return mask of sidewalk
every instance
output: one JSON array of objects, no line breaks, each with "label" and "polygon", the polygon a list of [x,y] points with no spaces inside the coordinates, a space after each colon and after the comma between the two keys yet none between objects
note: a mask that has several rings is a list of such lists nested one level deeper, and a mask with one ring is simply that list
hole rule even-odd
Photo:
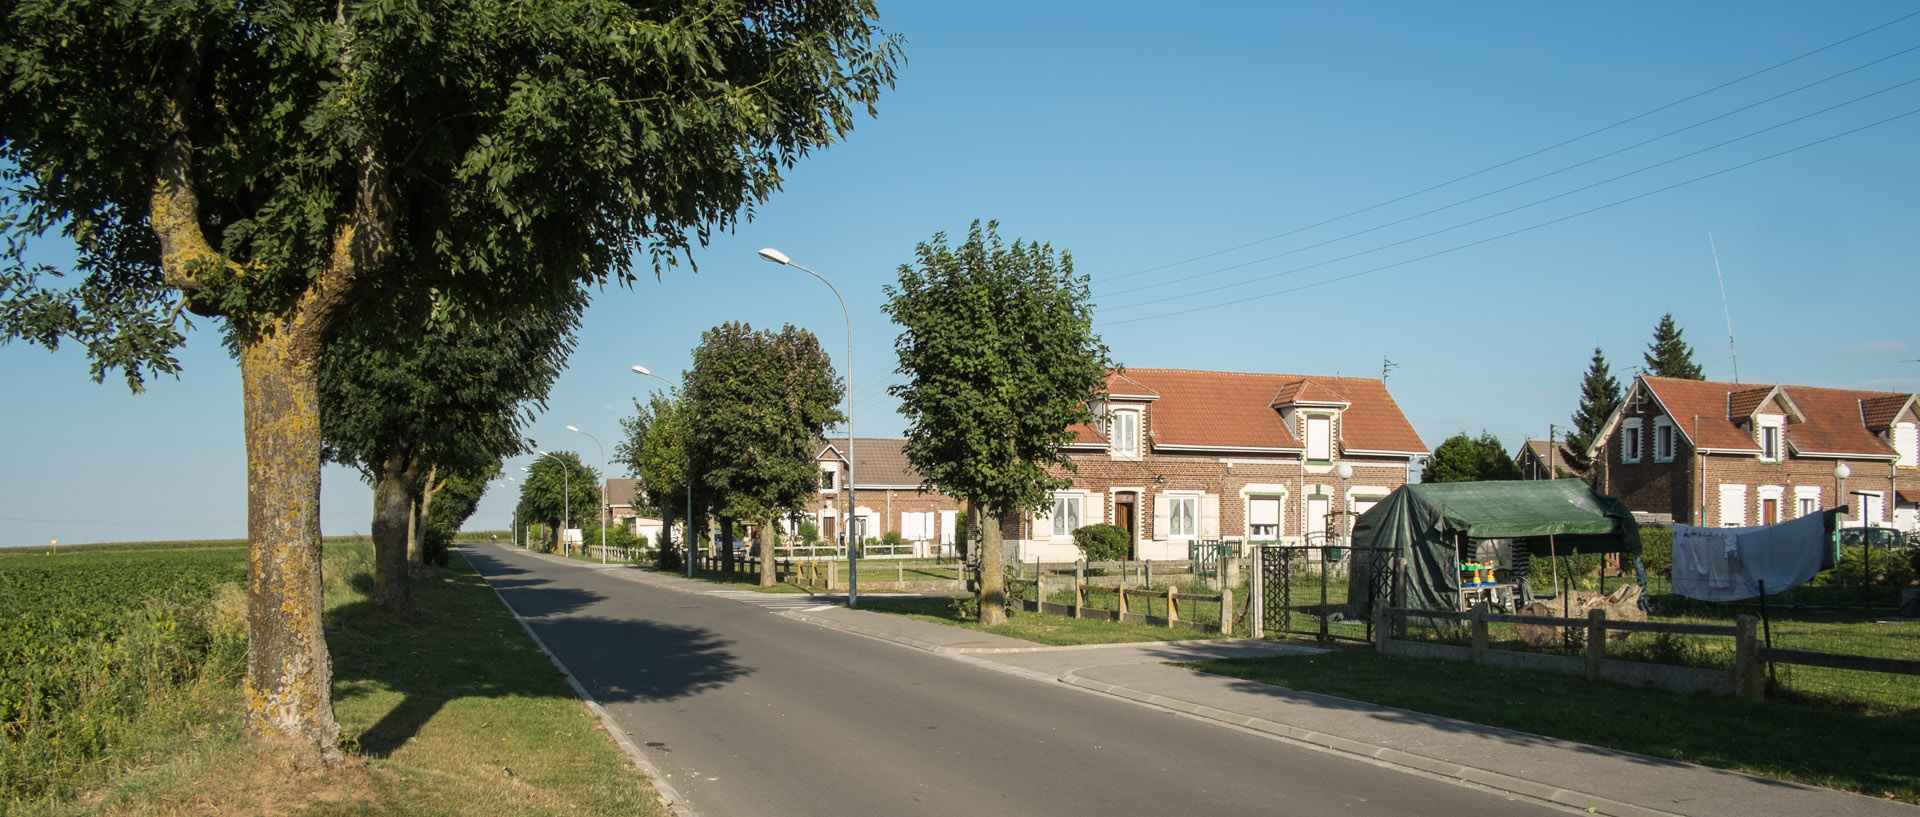
[{"label": "sidewalk", "polygon": [[[1056,682],[1391,765],[1593,813],[1626,817],[1685,814],[1689,817],[1750,817],[1755,814],[1920,816],[1917,806],[1587,745],[1328,696],[1173,668],[1166,663],[1211,658],[1320,652],[1317,648],[1273,642],[1226,639],[1069,647],[1053,647],[904,617],[836,607],[781,613],[799,620],[936,653],[1041,681]],[[715,585],[651,572],[621,571],[635,580],[692,593],[711,593]]]}]

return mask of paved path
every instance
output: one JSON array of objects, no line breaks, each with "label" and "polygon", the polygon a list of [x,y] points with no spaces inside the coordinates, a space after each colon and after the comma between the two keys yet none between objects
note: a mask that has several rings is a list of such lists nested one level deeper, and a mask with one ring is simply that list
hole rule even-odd
[{"label": "paved path", "polygon": [[[1744,817],[1761,814],[1920,815],[1920,808],[1169,667],[1165,662],[1313,649],[1276,643],[1224,640],[1055,648],[964,629],[836,606],[824,597],[762,595],[635,569],[607,570],[506,547],[467,548],[472,560],[582,681],[633,735],[691,727],[755,694],[761,679],[783,689],[780,718],[811,721],[770,757],[744,764],[748,777],[772,776],[760,765],[804,762],[805,768],[756,802],[738,793],[739,774],[720,780],[656,746],[640,752],[683,803],[709,817],[731,814],[973,814],[992,801],[970,801],[984,785],[1022,814],[1253,812],[1291,811],[1414,814],[1523,814],[1550,806],[1597,814]],[[712,628],[702,633],[746,663],[722,661],[678,692],[661,687],[655,700],[635,699],[615,677],[676,666],[671,657],[608,663],[575,634],[601,615],[541,613],[543,595],[567,598],[583,592],[626,601],[654,627],[671,626],[682,611]],[[703,732],[719,743],[763,742],[763,720]],[[846,773],[875,785],[825,782],[831,773]],[[805,792],[810,805],[780,804],[795,791]],[[867,728],[847,730],[844,719],[857,719]]]}]

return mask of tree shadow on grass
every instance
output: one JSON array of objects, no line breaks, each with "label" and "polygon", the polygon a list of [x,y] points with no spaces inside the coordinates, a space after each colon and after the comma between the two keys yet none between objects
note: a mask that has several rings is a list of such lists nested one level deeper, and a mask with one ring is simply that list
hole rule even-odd
[{"label": "tree shadow on grass", "polygon": [[[411,739],[453,699],[475,697],[574,698],[563,674],[557,671],[476,573],[456,559],[437,581],[414,584],[418,613],[394,615],[360,602],[329,611],[329,639],[335,658],[336,700],[346,701],[384,691],[399,692],[403,699],[355,737],[362,756],[387,757]],[[708,630],[647,621],[571,615],[604,598],[596,593],[561,587],[515,570],[519,577],[495,581],[521,613],[552,639],[550,647],[564,657],[570,669],[588,678],[608,679],[589,690],[601,703],[670,700],[721,686],[747,673],[725,648],[729,642]],[[501,565],[487,563],[490,575]]]}]

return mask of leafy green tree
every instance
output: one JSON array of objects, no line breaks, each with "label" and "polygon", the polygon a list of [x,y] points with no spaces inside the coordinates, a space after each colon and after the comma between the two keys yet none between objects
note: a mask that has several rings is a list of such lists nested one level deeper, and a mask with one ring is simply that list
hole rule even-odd
[{"label": "leafy green tree", "polygon": [[515,509],[522,519],[544,524],[554,531],[547,545],[549,549],[558,549],[560,538],[568,525],[578,525],[583,521],[597,516],[600,498],[598,487],[600,475],[596,470],[584,465],[575,451],[547,452],[528,466],[526,478],[521,481],[520,499]]},{"label": "leafy green tree", "polygon": [[1582,468],[1589,467],[1585,453],[1600,432],[1601,428],[1623,400],[1622,387],[1613,375],[1601,349],[1596,347],[1583,380],[1578,408],[1572,417],[1573,428],[1566,439],[1568,449],[1576,460],[1573,464]]},{"label": "leafy green tree", "polygon": [[740,520],[756,525],[760,535],[761,586],[775,584],[776,520],[800,508],[820,484],[815,444],[829,424],[845,419],[836,406],[843,394],[828,356],[813,333],[787,326],[779,332],[755,331],[745,323],[729,322],[704,333],[686,378],[688,421],[695,473],[714,498],[716,514],[724,520]]},{"label": "leafy green tree", "polygon": [[1522,473],[1497,437],[1484,430],[1478,438],[1471,437],[1463,431],[1447,439],[1438,446],[1422,470],[1421,483],[1511,480],[1521,479]]},{"label": "leafy green tree", "polygon": [[418,523],[451,478],[471,479],[496,469],[501,458],[525,451],[521,431],[563,368],[585,300],[580,297],[561,309],[523,309],[491,321],[449,310],[431,310],[422,318],[408,318],[404,311],[363,309],[328,349],[320,379],[321,419],[326,458],[355,467],[373,484],[375,497],[371,530],[375,554],[373,603],[388,610],[412,607],[407,574],[426,568],[424,526]]},{"label": "leafy green tree", "polygon": [[1073,438],[1070,426],[1094,420],[1088,401],[1102,394],[1109,365],[1108,349],[1093,333],[1087,277],[1074,274],[1071,254],[1037,242],[1004,244],[997,233],[997,222],[974,222],[964,243],[951,248],[943,232],[916,247],[916,263],[901,266],[886,310],[903,329],[895,344],[901,372],[910,382],[891,388],[909,424],[904,453],[928,486],[966,501],[968,518],[980,520],[982,540],[977,579],[980,623],[1003,623],[1005,599],[1001,527],[1003,518],[1045,507],[1055,489],[1071,484],[1063,474],[1074,467],[1060,449]]},{"label": "leafy green tree", "polygon": [[488,469],[468,474],[455,474],[433,481],[430,492],[423,492],[423,508],[420,515],[422,562],[442,567],[448,563],[448,546],[465,521],[475,512],[491,481],[501,474],[499,463],[494,463]]},{"label": "leafy green tree", "polygon": [[1683,340],[1683,331],[1674,321],[1671,313],[1666,313],[1655,328],[1652,340],[1643,356],[1648,374],[1657,376],[1693,380],[1705,380],[1703,370],[1693,359],[1693,348]]},{"label": "leafy green tree", "polygon": [[645,404],[635,399],[635,415],[622,420],[623,438],[615,447],[616,460],[624,464],[630,476],[638,479],[646,500],[660,512],[663,524],[655,560],[661,569],[676,569],[682,566],[679,553],[671,539],[671,527],[676,511],[682,512],[690,504],[688,471],[690,434],[687,424],[688,413],[684,398],[676,394],[663,394],[655,392]]},{"label": "leafy green tree", "polygon": [[[217,318],[240,365],[249,475],[248,730],[281,738],[300,761],[340,759],[321,616],[319,375],[328,344],[377,283],[398,280],[411,298],[458,292],[462,308],[483,314],[567,302],[582,285],[635,277],[634,255],[647,254],[657,274],[779,188],[782,168],[840,138],[892,83],[900,44],[875,28],[871,0],[670,0],[652,5],[593,0],[443,0],[401,5],[75,1],[0,6],[0,163],[8,178],[0,277],[0,332],[52,347],[65,338],[86,346],[96,380],[118,368],[136,391],[148,374],[176,372],[182,312]],[[79,248],[73,276],[28,262],[25,248],[56,230]]]}]

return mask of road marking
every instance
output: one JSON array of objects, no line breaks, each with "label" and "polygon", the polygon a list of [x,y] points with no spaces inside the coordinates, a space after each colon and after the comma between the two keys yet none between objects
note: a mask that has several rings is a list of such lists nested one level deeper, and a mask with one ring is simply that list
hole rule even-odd
[{"label": "road marking", "polygon": [[783,594],[769,594],[752,591],[733,590],[706,591],[705,595],[717,597],[749,604],[773,611],[792,610],[808,610],[829,608],[836,605],[821,605],[816,598]]}]

